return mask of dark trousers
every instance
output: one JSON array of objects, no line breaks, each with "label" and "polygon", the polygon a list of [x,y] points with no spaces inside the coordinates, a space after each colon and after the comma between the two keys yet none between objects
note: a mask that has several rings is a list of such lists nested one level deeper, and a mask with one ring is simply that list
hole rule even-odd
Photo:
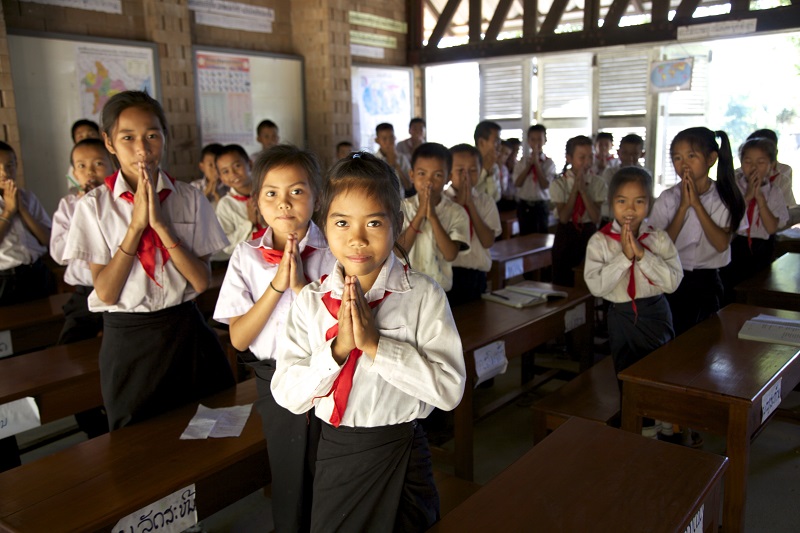
[{"label": "dark trousers", "polygon": [[486,273],[478,270],[459,267],[453,267],[453,284],[451,290],[446,293],[449,302],[451,306],[459,305],[480,299],[482,294],[486,292],[487,284],[487,277]]},{"label": "dark trousers", "polygon": [[525,235],[533,233],[548,233],[549,229],[549,202],[544,200],[538,201],[531,201],[519,200],[517,203],[517,218],[519,223],[520,235]]},{"label": "dark trousers", "polygon": [[684,276],[678,288],[673,294],[666,295],[672,312],[675,335],[678,336],[719,310],[724,292],[718,269],[699,269],[691,271],[684,270]]},{"label": "dark trousers", "polygon": [[595,223],[584,223],[576,226],[571,222],[566,223],[559,223],[556,230],[552,252],[553,284],[569,287],[575,287],[575,268],[583,264],[589,239],[596,231]]}]

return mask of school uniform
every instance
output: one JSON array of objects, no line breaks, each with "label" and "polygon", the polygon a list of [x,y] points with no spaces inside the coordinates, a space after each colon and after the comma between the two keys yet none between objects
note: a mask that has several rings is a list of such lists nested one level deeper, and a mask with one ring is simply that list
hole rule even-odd
[{"label": "school uniform", "polygon": [[[515,165],[512,180],[514,184],[523,172],[528,171],[528,175],[516,192],[517,216],[519,223],[520,235],[526,235],[532,233],[549,233],[550,197],[549,188],[542,188],[542,182],[552,183],[556,176],[556,168],[554,162],[543,153],[536,155],[529,153]],[[532,157],[538,157],[543,176],[538,175],[535,167],[531,167]]]},{"label": "school uniform", "polygon": [[[100,354],[101,387],[110,427],[113,430],[163,412],[181,404],[199,399],[234,384],[232,373],[217,337],[204,320],[193,300],[198,295],[169,257],[167,250],[157,248],[149,255],[142,249],[149,235],[144,235],[117,303],[105,304],[93,290],[88,297],[89,310],[103,313],[104,331]],[[133,192],[120,173],[106,177],[106,184],[90,191],[77,203],[64,254],[65,261],[80,260],[107,266],[128,231],[133,212]],[[227,240],[214,215],[210,204],[198,190],[183,182],[173,181],[161,171],[156,189],[161,199],[161,209],[183,247],[200,257],[207,256],[227,245]]]},{"label": "school uniform", "polygon": [[[290,288],[280,298],[264,327],[255,338],[246,353],[251,359],[244,361],[254,368],[259,396],[256,406],[262,418],[262,426],[266,439],[272,475],[272,508],[276,531],[306,531],[310,528],[311,496],[316,449],[320,428],[318,418],[306,414],[295,414],[279,406],[274,400],[270,387],[275,372],[278,343],[284,332],[289,309],[297,297]],[[281,254],[273,250],[273,230],[269,227],[262,237],[240,243],[235,249],[229,263],[214,313],[214,320],[230,325],[230,319],[246,314],[266,291],[277,273]],[[335,262],[323,234],[314,223],[310,221],[309,230],[298,244],[307,280],[315,280],[329,272]]]},{"label": "school uniform", "polygon": [[[427,442],[418,419],[428,416],[434,408],[450,411],[461,401],[466,378],[460,338],[442,289],[428,277],[405,266],[390,253],[371,289],[365,295],[373,310],[376,325],[381,335],[375,358],[352,352],[342,367],[334,360],[331,349],[338,320],[333,316],[344,287],[343,272],[338,262],[329,276],[304,288],[291,310],[272,388],[276,401],[294,413],[305,413],[314,405],[316,416],[323,422],[315,475],[312,531],[424,531],[439,518],[439,505]],[[352,386],[347,397],[348,371],[352,371]]]},{"label": "school uniform", "polygon": [[[430,276],[446,291],[451,290],[453,281],[452,263],[446,260],[436,242],[430,222],[426,220],[420,228],[416,228],[419,232],[411,249],[407,251],[411,262],[411,267]],[[441,199],[435,209],[438,218],[451,240],[460,243],[462,251],[468,249],[470,240],[469,227],[469,218],[463,208],[442,194]],[[404,217],[402,231],[406,231],[419,209],[419,195],[402,200],[401,207]]]},{"label": "school uniform", "polygon": [[787,207],[791,208],[797,206],[792,187],[792,167],[783,163],[777,162],[776,167],[779,173],[778,184],[779,187],[783,193]]},{"label": "school uniform", "polygon": [[[473,223],[467,209],[463,208],[469,220],[469,249],[460,252],[452,264],[453,284],[447,295],[451,305],[457,305],[479,299],[481,294],[487,291],[487,275],[492,265],[490,250],[483,247],[477,234],[473,228]],[[498,210],[494,201],[486,195],[473,188],[471,192],[476,210],[478,215],[493,233],[495,237],[500,236],[502,229]],[[451,186],[444,191],[444,195],[455,203],[455,190]]]},{"label": "school uniform", "polygon": [[594,156],[592,165],[590,172],[595,175],[599,176],[603,174],[606,169],[618,169],[622,162],[616,157],[610,154],[602,158],[597,155]]},{"label": "school uniform", "polygon": [[[677,290],[668,296],[676,335],[679,335],[717,311],[720,307],[724,293],[719,270],[730,262],[730,246],[722,252],[718,252],[708,239],[693,208],[689,208],[686,213],[684,224],[675,241],[684,273],[683,279]],[[681,184],[679,183],[664,191],[655,202],[648,220],[649,224],[655,228],[666,230],[677,212],[681,199]],[[717,191],[716,182],[712,181],[711,185],[707,191],[699,196],[702,205],[715,224],[722,228],[728,227],[730,223],[730,214]]]},{"label": "school uniform", "polygon": [[496,202],[500,201],[502,192],[502,188],[500,174],[499,166],[495,163],[489,171],[482,167],[477,184],[474,187],[491,198]]},{"label": "school uniform", "polygon": [[[558,222],[556,230],[552,252],[553,284],[571,287],[574,286],[574,269],[583,263],[588,242],[597,227],[589,215],[588,211],[583,204],[583,196],[579,195],[572,213],[571,220],[565,223]],[[571,193],[575,177],[570,169],[564,174],[558,176],[551,184],[550,189],[551,199],[554,204],[566,204]],[[606,184],[597,176],[588,174],[584,177],[589,198],[596,203],[600,203],[607,194]]]},{"label": "school uniform", "polygon": [[215,208],[215,214],[229,242],[220,252],[214,255],[214,260],[218,261],[229,259],[234,250],[239,243],[250,240],[255,228],[249,218],[247,204],[250,200],[250,195],[242,195],[234,190],[229,190],[225,196],[221,197]]},{"label": "school uniform", "polygon": [[[745,217],[746,223],[744,229],[740,228],[731,243],[731,262],[721,269],[720,273],[725,291],[725,303],[732,303],[735,299],[734,288],[740,283],[753,276],[760,271],[770,266],[774,257],[775,245],[775,238],[765,228],[761,220],[760,211],[757,201],[753,198],[750,202],[746,203]],[[784,195],[779,185],[779,173],[774,173],[761,187],[761,191],[765,198],[769,209],[778,222],[778,228],[784,227],[790,218]],[[743,196],[747,189],[747,180],[742,172],[738,171],[736,175],[736,182]]]},{"label": "school uniform", "polygon": [[[11,305],[46,297],[55,292],[54,277],[41,258],[47,251],[47,244],[41,244],[23,222],[21,215],[18,213],[11,217],[11,222],[7,232],[0,242],[0,305]],[[51,220],[36,196],[30,191],[18,189],[18,203],[25,206],[33,218],[44,227],[51,228]],[[4,211],[6,202],[4,197],[0,196],[0,214]]]},{"label": "school uniform", "polygon": [[[411,174],[412,168],[410,162],[410,156],[407,156],[398,152],[396,155],[396,165],[403,174],[409,179]],[[401,199],[416,193],[413,188],[407,191],[404,186],[402,178],[398,175]],[[380,149],[373,153],[379,159],[388,163],[386,157]],[[393,169],[397,175],[398,169],[393,167]]]},{"label": "school uniform", "polygon": [[607,317],[611,356],[617,373],[641,359],[674,337],[672,314],[664,294],[675,292],[684,275],[676,247],[666,232],[649,227],[642,223],[638,240],[644,249],[644,258],[630,260],[623,253],[620,239],[621,228],[617,220],[593,234],[587,245],[584,276],[587,287],[594,296],[603,298],[610,303]]},{"label": "school uniform", "polygon": [[397,143],[395,149],[398,155],[402,155],[406,157],[410,161],[413,155],[414,149],[413,143],[413,139],[409,138],[404,140]]},{"label": "school uniform", "polygon": [[[202,193],[205,194],[205,190],[208,184],[208,180],[206,176],[197,179],[190,182],[191,185],[196,188]],[[215,190],[220,199],[228,193],[229,189],[221,180],[218,180],[216,185]]]}]

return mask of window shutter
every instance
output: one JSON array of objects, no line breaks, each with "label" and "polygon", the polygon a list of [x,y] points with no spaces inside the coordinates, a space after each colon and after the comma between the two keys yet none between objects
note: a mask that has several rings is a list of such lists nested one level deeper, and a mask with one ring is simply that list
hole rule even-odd
[{"label": "window shutter", "polygon": [[523,92],[523,66],[521,61],[500,63],[486,63],[480,65],[481,89],[481,120],[521,120],[523,116],[524,97]]},{"label": "window shutter", "polygon": [[598,109],[600,117],[645,115],[647,107],[649,64],[649,54],[645,53],[629,53],[625,55],[598,55],[599,80]]},{"label": "window shutter", "polygon": [[590,59],[564,58],[554,58],[542,62],[543,96],[543,103],[541,115],[542,119],[557,118],[585,118],[591,115],[592,68]]}]

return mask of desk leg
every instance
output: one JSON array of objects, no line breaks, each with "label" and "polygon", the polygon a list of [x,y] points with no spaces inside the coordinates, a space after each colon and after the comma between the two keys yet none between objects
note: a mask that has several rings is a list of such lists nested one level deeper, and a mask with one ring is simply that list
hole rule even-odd
[{"label": "desk leg", "polygon": [[637,398],[640,393],[638,385],[628,382],[623,382],[622,401],[622,414],[621,429],[625,431],[641,434],[642,426],[642,420],[637,411]]},{"label": "desk leg", "polygon": [[488,277],[490,287],[488,288],[492,291],[498,290],[504,288],[505,267],[504,263],[493,262]]},{"label": "desk leg", "polygon": [[466,359],[467,375],[464,394],[454,413],[454,472],[456,477],[469,481],[473,481],[473,399],[472,395],[474,390],[474,357],[471,352],[465,355]]},{"label": "desk leg", "polygon": [[746,486],[749,464],[750,442],[750,433],[747,422],[748,418],[748,413],[746,409],[732,406],[730,410],[727,435],[727,452],[730,462],[725,477],[722,526],[724,532],[740,532],[744,530],[744,526],[746,495]]}]

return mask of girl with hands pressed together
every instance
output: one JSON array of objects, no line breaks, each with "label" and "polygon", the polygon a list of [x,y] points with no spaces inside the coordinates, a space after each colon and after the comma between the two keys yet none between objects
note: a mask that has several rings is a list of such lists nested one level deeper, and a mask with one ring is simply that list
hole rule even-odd
[{"label": "girl with hands pressed together", "polygon": [[126,91],[113,96],[105,105],[102,115],[103,137],[107,150],[117,158],[120,170],[106,177],[103,185],[90,190],[77,204],[64,253],[64,261],[80,260],[89,262],[94,288],[88,299],[90,311],[103,313],[104,331],[99,358],[102,394],[111,430],[142,420],[233,385],[233,376],[218,339],[195,305],[194,298],[208,287],[210,280],[209,256],[227,243],[208,201],[191,185],[174,180],[159,168],[166,147],[167,123],[160,104],[144,92]]},{"label": "girl with hands pressed together", "polygon": [[369,154],[360,152],[338,162],[329,172],[319,212],[332,253],[338,259],[330,274],[304,288],[290,310],[272,388],[276,401],[298,415],[312,408],[322,423],[315,473],[311,531],[424,531],[439,518],[439,497],[433,482],[430,450],[419,419],[427,417],[435,408],[452,411],[462,397],[466,377],[460,339],[443,291],[432,279],[405,266],[394,254],[406,255],[397,243],[402,225],[399,179],[388,165]]}]

